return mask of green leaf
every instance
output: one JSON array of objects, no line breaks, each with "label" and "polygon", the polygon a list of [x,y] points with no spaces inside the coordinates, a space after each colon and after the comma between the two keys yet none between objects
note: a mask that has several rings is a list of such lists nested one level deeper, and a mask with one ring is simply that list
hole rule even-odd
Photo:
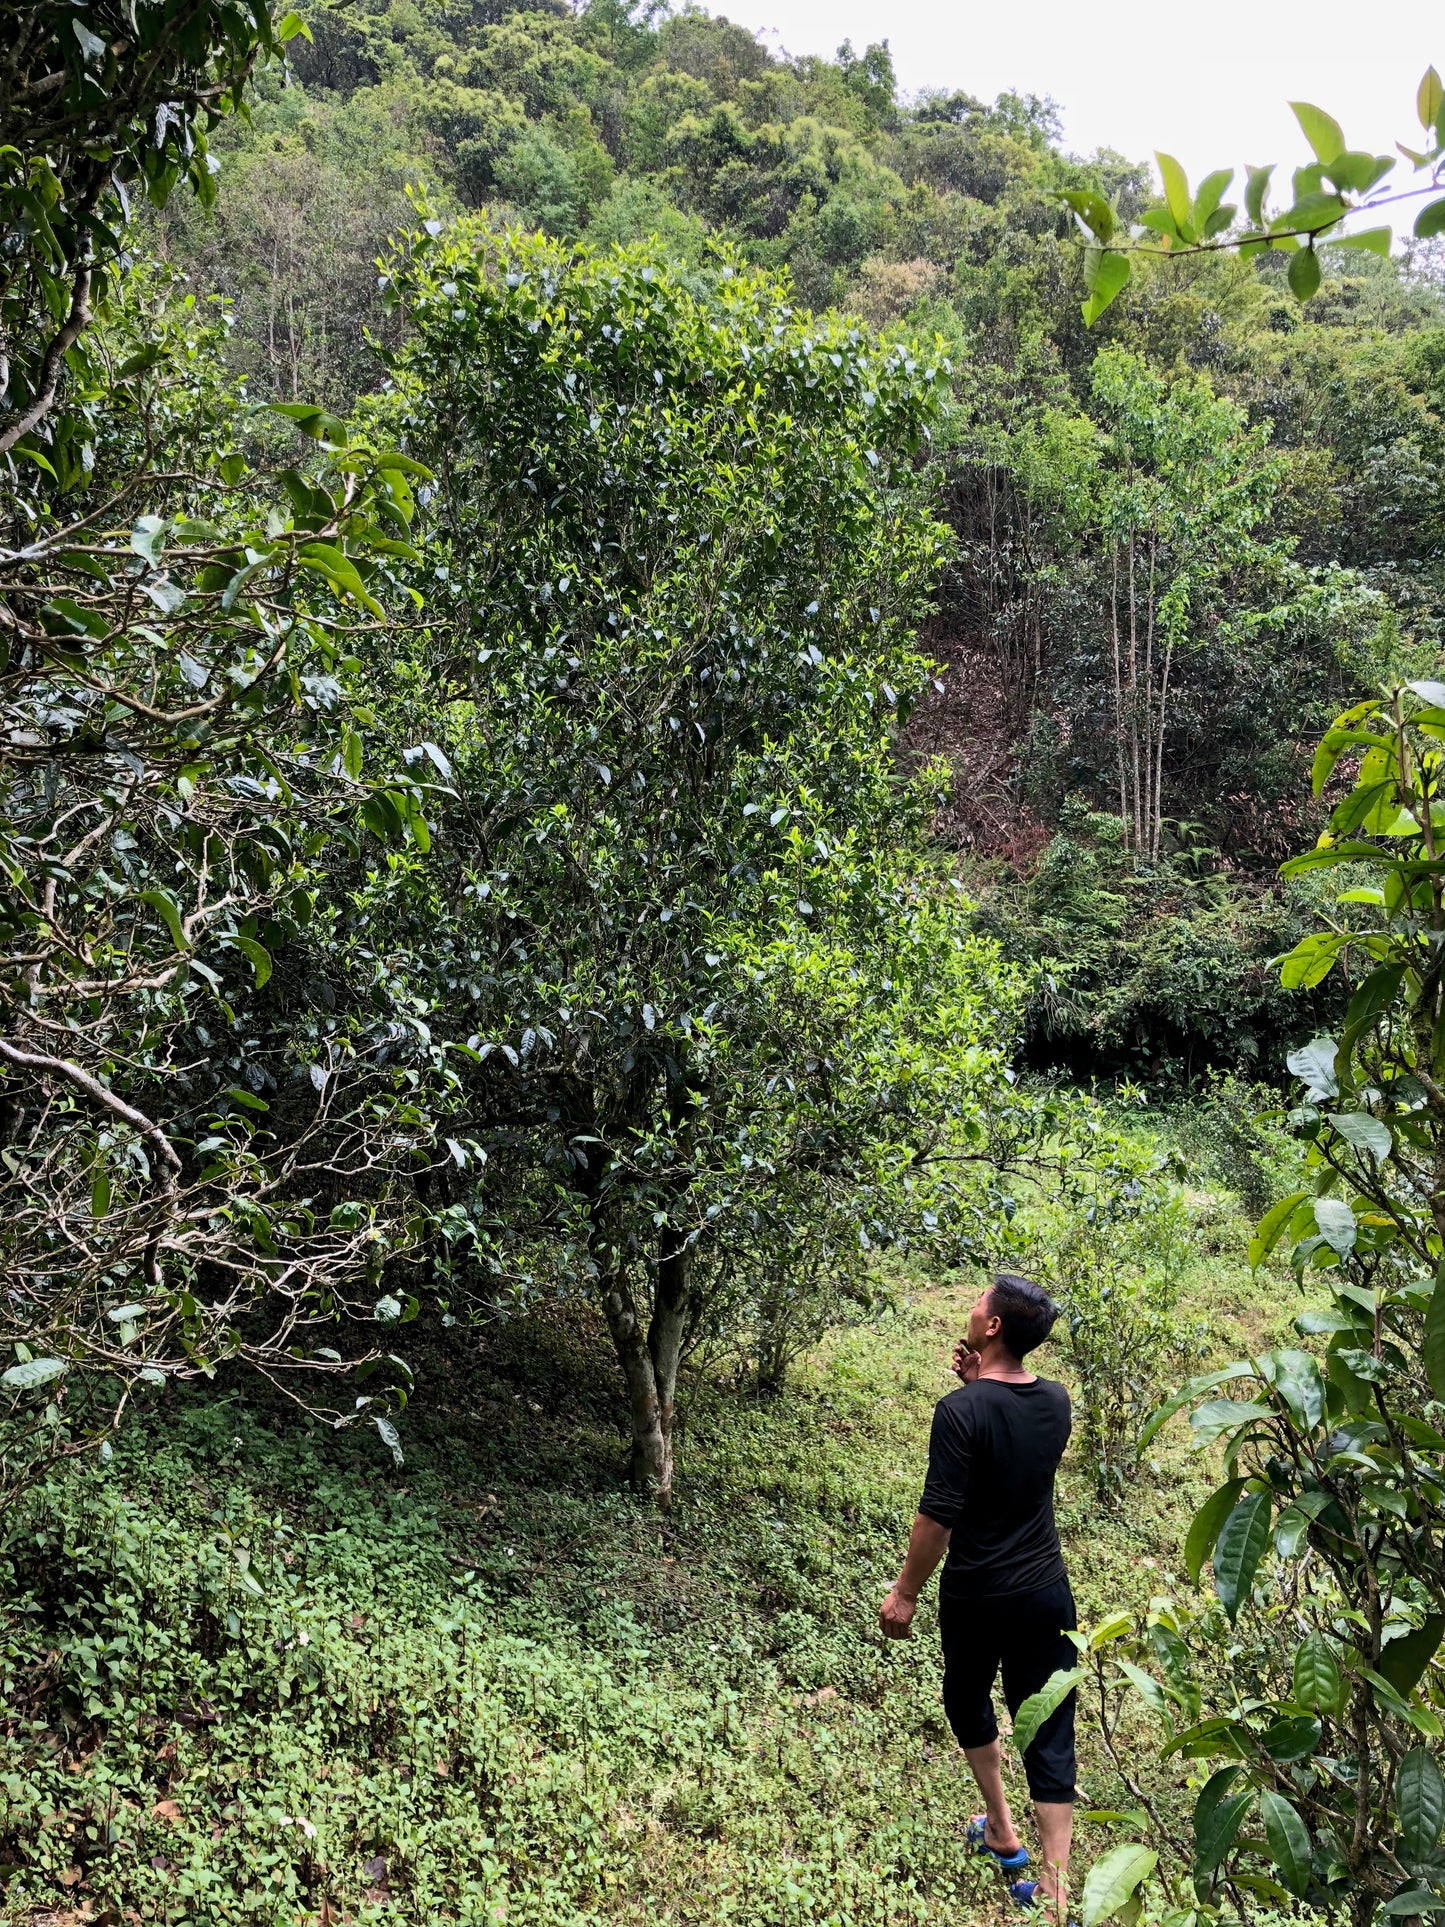
[{"label": "green leaf", "polygon": [[1394,1806],[1407,1859],[1413,1863],[1426,1860],[1433,1852],[1445,1821],[1445,1778],[1431,1753],[1422,1747],[1415,1747],[1405,1754],[1397,1769],[1394,1791]]},{"label": "green leaf", "polygon": [[1304,102],[1290,102],[1291,107],[1304,134],[1319,161],[1326,164],[1336,159],[1345,149],[1345,140],[1339,124],[1323,110]]},{"label": "green leaf", "polygon": [[1303,1202],[1308,1194],[1296,1192],[1279,1201],[1269,1210],[1261,1221],[1249,1243],[1248,1255],[1251,1268],[1256,1271],[1274,1249],[1298,1206]]},{"label": "green leaf", "polygon": [[1243,1496],[1222,1524],[1214,1551],[1213,1565],[1216,1590],[1231,1622],[1235,1620],[1242,1605],[1249,1597],[1258,1568],[1268,1545],[1273,1501],[1269,1491],[1256,1491]]},{"label": "green leaf", "polygon": [[1414,224],[1414,234],[1417,239],[1428,239],[1435,237],[1445,230],[1445,198],[1427,204],[1419,213]]},{"label": "green leaf", "polygon": [[1096,261],[1090,266],[1087,256],[1095,250],[1088,250],[1086,254],[1086,280],[1091,290],[1088,300],[1081,306],[1086,326],[1092,327],[1131,279],[1131,266],[1125,254],[1114,252],[1100,252]]},{"label": "green leaf", "polygon": [[1391,1154],[1393,1143],[1390,1130],[1385,1123],[1363,1111],[1346,1113],[1325,1113],[1324,1118],[1353,1149],[1369,1156],[1378,1164]]},{"label": "green leaf", "polygon": [[1422,1365],[1431,1388],[1436,1398],[1445,1402],[1445,1281],[1445,1264],[1437,1273],[1436,1283],[1426,1310],[1422,1346]]},{"label": "green leaf", "polygon": [[1309,1882],[1311,1870],[1311,1845],[1308,1832],[1297,1811],[1287,1799],[1271,1789],[1263,1789],[1258,1797],[1271,1859],[1280,1871],[1286,1886],[1297,1896],[1303,1895]]},{"label": "green leaf", "polygon": [[1203,1392],[1224,1383],[1259,1376],[1253,1364],[1247,1361],[1240,1361],[1214,1372],[1192,1378],[1151,1414],[1140,1435],[1137,1450],[1141,1453],[1166,1422],[1185,1405]]},{"label": "green leaf", "polygon": [[1295,1422],[1305,1431],[1312,1431],[1319,1425],[1324,1415],[1325,1399],[1324,1386],[1318,1363],[1312,1355],[1296,1348],[1282,1348],[1268,1355],[1268,1361],[1272,1367],[1274,1388],[1285,1402]]},{"label": "green leaf", "polygon": [[[1219,1800],[1202,1820],[1196,1809],[1195,1824],[1196,1842],[1195,1873],[1205,1876],[1218,1868],[1233,1844],[1244,1815],[1251,1802],[1252,1794],[1249,1789],[1225,1799]],[[1237,1774],[1239,1767],[1228,1767],[1215,1774],[1207,1785],[1205,1791],[1223,1776]]]},{"label": "green leaf", "polygon": [[362,772],[364,757],[364,748],[361,736],[353,729],[348,728],[343,734],[341,751],[343,766],[348,776],[354,780],[358,780]]},{"label": "green leaf", "polygon": [[1274,168],[1273,164],[1267,166],[1247,168],[1247,183],[1244,197],[1247,216],[1254,227],[1262,227],[1264,223],[1264,200]]},{"label": "green leaf", "polygon": [[1280,982],[1285,989],[1310,989],[1323,981],[1333,967],[1341,951],[1348,944],[1348,937],[1333,932],[1316,932],[1305,935],[1281,961]]},{"label": "green leaf", "polygon": [[1190,222],[1192,203],[1186,175],[1180,163],[1172,156],[1156,151],[1155,157],[1162,181],[1166,203],[1179,230],[1183,233]]},{"label": "green leaf", "polygon": [[286,13],[276,26],[275,33],[277,40],[284,45],[299,35],[309,42],[313,40],[311,29],[299,13],[293,10]]},{"label": "green leaf", "polygon": [[236,1086],[228,1087],[226,1094],[231,1100],[247,1109],[262,1112],[270,1111],[268,1103],[249,1090]]},{"label": "green leaf", "polygon": [[1019,1708],[1013,1723],[1012,1740],[1020,1755],[1026,1753],[1043,1724],[1087,1676],[1083,1667],[1055,1672],[1040,1690],[1026,1699]]},{"label": "green leaf", "polygon": [[1107,243],[1112,237],[1115,227],[1114,210],[1101,195],[1091,190],[1064,190],[1059,192],[1059,197],[1081,220],[1097,241]]},{"label": "green leaf", "polygon": [[1445,1615],[1430,1614],[1420,1627],[1401,1637],[1390,1641],[1382,1647],[1378,1664],[1378,1672],[1401,1696],[1408,1696],[1419,1683],[1445,1636]]},{"label": "green leaf", "polygon": [[1318,256],[1313,248],[1302,248],[1291,256],[1287,276],[1291,291],[1299,301],[1307,301],[1317,291],[1321,281],[1321,270]]},{"label": "green leaf", "polygon": [[1345,1690],[1343,1675],[1330,1645],[1318,1631],[1312,1631],[1305,1638],[1296,1652],[1293,1671],[1294,1696],[1302,1704],[1337,1716],[1343,1707]]},{"label": "green leaf", "polygon": [[55,1358],[39,1358],[25,1361],[9,1367],[0,1377],[0,1384],[16,1391],[33,1390],[62,1376],[68,1369],[68,1361]]},{"label": "green leaf", "polygon": [[1388,226],[1382,226],[1331,238],[1329,245],[1370,252],[1383,257],[1389,257],[1392,240],[1392,229]]},{"label": "green leaf", "polygon": [[93,1181],[91,1197],[91,1215],[93,1220],[98,1221],[104,1218],[108,1213],[112,1197],[112,1183],[108,1174],[102,1170]]},{"label": "green leaf", "polygon": [[1346,1026],[1374,1017],[1394,1000],[1404,976],[1404,966],[1396,964],[1385,964],[1374,969],[1362,980],[1352,996],[1346,1014]]},{"label": "green leaf", "polygon": [[1125,1904],[1153,1871],[1158,1859],[1157,1852],[1137,1843],[1124,1843],[1109,1850],[1091,1867],[1085,1879],[1082,1910],[1082,1927],[1092,1927],[1113,1917]]},{"label": "green leaf", "polygon": [[1353,1253],[1357,1240],[1357,1225],[1354,1213],[1348,1202],[1338,1198],[1321,1198],[1314,1201],[1313,1214],[1320,1236],[1343,1258]]},{"label": "green leaf", "polygon": [[1195,197],[1192,212],[1192,219],[1197,232],[1204,230],[1212,215],[1219,209],[1223,197],[1234,177],[1234,169],[1222,169],[1211,173],[1202,181]]},{"label": "green leaf", "polygon": [[1411,1917],[1428,1913],[1445,1911],[1445,1900],[1430,1890],[1422,1887],[1416,1887],[1401,1891],[1383,1906],[1382,1912],[1389,1917]]},{"label": "green leaf", "polygon": [[1229,1480],[1207,1499],[1196,1514],[1186,1536],[1184,1551],[1186,1568],[1193,1583],[1198,1586],[1203,1565],[1213,1550],[1223,1522],[1233,1509],[1245,1482],[1242,1478]]},{"label": "green leaf", "polygon": [[1436,126],[1442,104],[1445,104],[1445,92],[1439,75],[1432,64],[1427,69],[1420,82],[1417,92],[1417,115],[1423,128],[1428,132]]},{"label": "green leaf", "polygon": [[255,986],[258,990],[263,987],[272,973],[272,959],[269,953],[261,944],[250,938],[238,935],[234,940],[235,944],[250,961],[253,967]]},{"label": "green leaf", "polygon": [[176,950],[185,953],[191,948],[185,936],[178,907],[169,893],[159,889],[150,889],[140,893],[140,900],[157,913],[165,924]]}]

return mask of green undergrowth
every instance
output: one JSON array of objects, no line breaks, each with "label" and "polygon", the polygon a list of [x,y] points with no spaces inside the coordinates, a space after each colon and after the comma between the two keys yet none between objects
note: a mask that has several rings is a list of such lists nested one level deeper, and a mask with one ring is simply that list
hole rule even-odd
[{"label": "green undergrowth", "polygon": [[[917,1501],[931,1404],[948,1388],[947,1357],[975,1283],[901,1278],[896,1308],[876,1323],[836,1334],[797,1368],[786,1394],[763,1403],[707,1381],[688,1388],[677,1505],[664,1521],[622,1489],[622,1416],[604,1340],[568,1313],[495,1328],[483,1337],[422,1333],[414,1345],[422,1379],[397,1469],[371,1436],[330,1434],[238,1387],[179,1393],[125,1436],[108,1465],[75,1471],[35,1494],[5,1534],[4,1921],[332,1922],[685,1923],[951,1923],[1003,1919],[1003,1892],[959,1848],[975,1795],[943,1720],[931,1602],[911,1643],[885,1647],[873,1621]],[[1087,1480],[1066,1469],[1059,1513],[1082,1615],[1185,1589],[1176,1547],[1206,1480],[1172,1427],[1117,1509],[1101,1511]],[[1185,1299],[1207,1313],[1221,1353],[1277,1335],[1294,1307],[1278,1278],[1252,1283],[1238,1261],[1240,1220],[1205,1207]],[[1085,1723],[1083,1794],[1096,1807],[1120,1797]],[[1106,1842],[1101,1825],[1082,1824],[1081,1861]]]}]

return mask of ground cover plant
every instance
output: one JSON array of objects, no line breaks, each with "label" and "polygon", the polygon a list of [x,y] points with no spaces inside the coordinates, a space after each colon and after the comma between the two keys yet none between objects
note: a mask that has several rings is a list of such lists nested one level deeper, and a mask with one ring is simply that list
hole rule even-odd
[{"label": "ground cover plant", "polygon": [[[302,1430],[294,1413],[231,1389],[177,1393],[103,1465],[34,1493],[6,1533],[5,1919],[237,1920],[706,1921],[893,1923],[998,1918],[1001,1896],[958,1852],[975,1796],[942,1717],[930,1615],[912,1646],[883,1647],[873,1617],[916,1500],[928,1419],[971,1282],[895,1275],[896,1309],[827,1340],[799,1366],[791,1400],[745,1398],[704,1377],[683,1386],[687,1449],[665,1521],[620,1488],[628,1428],[600,1322],[570,1313],[460,1336],[439,1327],[413,1348],[425,1394],[410,1408],[405,1468],[357,1435]],[[1067,1466],[1060,1517],[1084,1616],[1188,1590],[1177,1548],[1203,1472],[1177,1444],[1135,1477],[1128,1511],[1101,1510],[1085,1466]],[[1216,1250],[1219,1226],[1194,1248],[1183,1290],[1221,1342],[1257,1343],[1278,1329],[1277,1291]],[[1086,1740],[1085,1797],[1099,1810],[1117,1810],[1123,1790],[1106,1755]],[[1082,1828],[1085,1858],[1109,1845],[1103,1822]],[[1178,1764],[1149,1783],[1182,1805]]]}]

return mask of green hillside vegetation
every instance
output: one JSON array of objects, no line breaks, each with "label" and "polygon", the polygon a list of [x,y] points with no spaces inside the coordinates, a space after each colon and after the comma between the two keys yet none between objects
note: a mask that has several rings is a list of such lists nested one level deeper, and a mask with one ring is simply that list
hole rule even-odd
[{"label": "green hillside vegetation", "polygon": [[[392,233],[466,210],[600,248],[653,238],[670,260],[699,267],[718,244],[789,278],[795,302],[941,344],[957,401],[939,454],[938,495],[957,542],[927,640],[954,673],[911,726],[914,742],[954,761],[956,794],[941,822],[983,895],[1001,888],[994,924],[1018,958],[1055,961],[1029,1019],[1030,1057],[1079,1073],[1092,1052],[1114,1072],[1186,1078],[1211,1063],[1266,1070],[1263,1044],[1277,1025],[1267,962],[1304,930],[1310,909],[1274,885],[1274,869],[1314,821],[1301,806],[1304,750],[1352,690],[1433,655],[1439,590],[1442,312],[1428,244],[1393,259],[1327,250],[1325,284],[1303,311],[1285,288],[1283,258],[1147,263],[1092,333],[1080,320],[1080,255],[1058,190],[1091,185],[1136,219],[1151,196],[1148,168],[1114,154],[1068,156],[1051,102],[1007,94],[989,106],[961,90],[901,99],[885,42],[827,60],[775,53],[723,17],[606,7],[472,9],[409,4],[318,10],[256,87],[249,121],[222,127],[216,208],[176,199],[147,225],[150,247],[231,308],[227,360],[256,394],[341,407],[383,381],[406,325],[376,274]],[[1158,586],[1187,600],[1189,636],[1167,667],[1158,659],[1115,701],[1109,652],[1111,573],[1129,546],[1119,515],[1132,472],[1173,458],[1149,443],[1144,368],[1183,424],[1211,396],[1213,453],[1158,512],[1197,519],[1215,512],[1192,492],[1220,459],[1248,490],[1251,513]],[[1018,888],[1073,800],[1117,809],[1122,738],[1135,759],[1157,708],[1164,746],[1142,784],[1155,877],[1121,931],[1109,891],[1074,898],[1080,953],[1065,958]],[[1103,875],[1113,862],[1106,838],[1088,860]]]},{"label": "green hillside vegetation", "polygon": [[[799,1368],[788,1402],[746,1397],[699,1373],[683,1394],[688,1460],[665,1526],[618,1493],[620,1410],[599,1329],[547,1317],[463,1343],[434,1328],[413,1349],[422,1387],[401,1476],[386,1473],[372,1449],[299,1429],[289,1411],[247,1398],[178,1396],[103,1467],[40,1493],[4,1546],[13,1628],[6,1665],[8,1838],[24,1869],[12,1879],[4,1917],[29,1920],[35,1902],[217,1923],[309,1919],[570,1923],[684,1920],[874,1924],[998,1918],[999,1888],[957,1852],[975,1797],[941,1716],[931,1611],[911,1646],[885,1647],[873,1621],[917,1499],[920,1444],[971,1282],[894,1274],[894,1308],[829,1340]],[[1081,1465],[1067,1475],[1059,1515],[1085,1622],[1119,1605],[1188,1595],[1177,1544],[1206,1482],[1176,1441],[1132,1481],[1128,1509],[1100,1508]],[[1208,1323],[1211,1347],[1279,1336],[1277,1298],[1221,1252],[1242,1229],[1222,1199],[1189,1232],[1180,1317]],[[1134,1804],[1094,1733],[1085,1740],[1084,1800],[1100,1812]],[[1166,1800],[1181,1808],[1187,1772],[1177,1761],[1154,1776]],[[1095,1856],[1119,1829],[1101,1820],[1081,1829]]]},{"label": "green hillside vegetation", "polygon": [[[1082,1613],[1077,1659],[1016,1710],[1006,1758],[1076,1689],[1086,1796],[1067,1912],[1082,1927],[1214,1927],[1433,1919],[1445,1906],[1445,688],[1440,672],[1445,82],[1420,81],[1400,197],[1322,108],[1294,104],[1314,158],[1286,183],[1066,151],[1050,101],[898,92],[885,42],[797,60],[700,9],[176,0],[38,0],[10,10],[0,81],[0,1559],[0,1919],[20,1927],[676,1922],[881,1927],[1002,1918],[1005,1892],[965,1849],[975,1795],[942,1716],[932,1604],[910,1645],[881,1637],[953,1341],[996,1267],[1029,1271],[1059,1305],[1045,1360],[1074,1398],[1061,1521]],[[1376,227],[1378,189],[1415,220],[1400,246]]]}]

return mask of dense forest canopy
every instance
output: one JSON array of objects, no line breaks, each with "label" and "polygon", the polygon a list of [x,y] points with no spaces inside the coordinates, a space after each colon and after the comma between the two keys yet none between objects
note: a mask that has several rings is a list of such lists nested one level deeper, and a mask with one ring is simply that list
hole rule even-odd
[{"label": "dense forest canopy", "polygon": [[[776,54],[723,17],[610,7],[466,9],[431,4],[317,10],[253,93],[250,117],[220,130],[217,208],[178,198],[148,223],[148,249],[230,305],[227,361],[255,394],[340,407],[383,380],[405,325],[375,269],[392,231],[466,209],[600,247],[654,237],[674,261],[700,266],[720,243],[789,278],[798,303],[946,345],[955,399],[936,470],[955,544],[926,640],[952,672],[909,727],[918,754],[945,753],[957,774],[941,823],[1015,956],[1045,962],[1026,1025],[1031,1062],[1189,1078],[1214,1063],[1269,1074],[1264,1043],[1282,1019],[1266,960],[1295,940],[1309,907],[1271,880],[1301,832],[1302,750],[1348,692],[1434,650],[1438,559],[1441,318],[1432,242],[1390,257],[1323,246],[1324,283],[1306,308],[1290,296],[1283,256],[1140,260],[1130,285],[1091,331],[1080,318],[1081,252],[1061,191],[1097,190],[1128,222],[1151,202],[1150,169],[1116,154],[1067,155],[1050,102],[1008,94],[989,105],[960,90],[900,98],[885,41],[826,60]],[[1117,815],[1124,763],[1124,842],[1096,814]],[[1126,857],[1135,840],[1154,858],[1143,872]],[[1193,475],[1175,456],[1193,435]]]},{"label": "dense forest canopy", "polygon": [[[0,1514],[6,1919],[379,1920],[400,1894],[426,1920],[574,1922],[656,1915],[892,1925],[979,1904],[909,1789],[940,1728],[855,1622],[897,1528],[942,1291],[1001,1261],[1030,1266],[1063,1303],[1053,1341],[1080,1407],[1068,1526],[1105,1551],[1077,1664],[1018,1710],[1017,1743],[1077,1686],[1091,1689],[1089,1825],[1109,1830],[1082,1885],[1081,1921],[1197,1927],[1274,1910],[1414,1919],[1445,1906],[1445,1562],[1445,682],[1439,681],[1443,200],[1400,250],[1340,230],[1384,176],[1317,107],[1295,107],[1316,156],[1272,217],[1264,169],[1189,185],[1169,157],[1070,156],[1049,100],[898,91],[886,41],[796,60],[698,7],[310,3],[277,17],[258,0],[37,0],[0,54],[0,945]],[[840,1695],[851,1695],[842,1743],[825,1715],[806,1795],[782,1725]],[[1416,99],[1431,192],[1445,169],[1445,88],[1430,69]],[[875,1475],[817,1430],[897,1455]]]}]

